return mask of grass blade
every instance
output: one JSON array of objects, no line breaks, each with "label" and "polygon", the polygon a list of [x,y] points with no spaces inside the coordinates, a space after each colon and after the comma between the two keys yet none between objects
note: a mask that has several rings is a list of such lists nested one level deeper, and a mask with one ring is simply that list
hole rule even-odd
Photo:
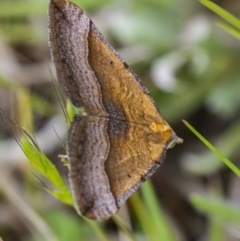
[{"label": "grass blade", "polygon": [[154,192],[152,184],[150,180],[148,180],[142,187],[141,189],[146,206],[149,212],[150,220],[151,218],[151,223],[156,231],[158,232],[158,236],[159,240],[170,241],[174,241],[175,239],[173,233],[173,229],[172,231],[170,227],[166,220],[157,200],[157,198]]},{"label": "grass blade", "polygon": [[205,197],[198,194],[191,194],[190,199],[190,201],[195,208],[212,218],[215,218],[224,223],[226,223],[226,222],[235,224],[240,225],[240,207],[234,206],[228,202],[218,198],[209,197]]},{"label": "grass blade", "polygon": [[117,225],[122,231],[129,239],[129,240],[136,241],[136,239],[132,234],[130,229],[129,231],[129,229],[120,217],[117,214],[112,217],[114,221]]},{"label": "grass blade", "polygon": [[83,217],[83,218],[93,230],[95,234],[98,238],[97,240],[102,241],[111,241],[106,235],[103,230],[99,227],[99,224],[95,221],[93,221],[89,219]]},{"label": "grass blade", "polygon": [[130,199],[131,205],[133,209],[138,221],[142,228],[144,234],[147,236],[148,240],[155,241],[159,241],[159,236],[158,238],[157,230],[155,230],[151,222],[149,221],[150,219],[148,211],[145,206],[140,197],[139,192],[137,192],[133,194]]},{"label": "grass blade", "polygon": [[218,28],[219,27],[234,37],[239,40],[240,40],[240,32],[234,28],[224,23],[217,23]]},{"label": "grass blade", "polygon": [[188,121],[183,120],[184,124],[202,141],[211,151],[223,161],[225,165],[227,165],[239,178],[240,176],[240,171],[237,166],[236,166],[228,159],[217,149],[208,141],[193,127],[187,122]]},{"label": "grass blade", "polygon": [[217,14],[231,24],[235,27],[239,29],[240,29],[240,20],[225,10],[214,3],[208,0],[200,0],[200,4],[201,3],[208,8]]}]

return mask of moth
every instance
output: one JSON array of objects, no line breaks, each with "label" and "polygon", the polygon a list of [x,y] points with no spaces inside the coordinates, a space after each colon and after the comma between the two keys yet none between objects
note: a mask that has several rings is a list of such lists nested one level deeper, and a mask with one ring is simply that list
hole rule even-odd
[{"label": "moth", "polygon": [[66,145],[68,161],[70,165],[69,178],[71,189],[77,211],[88,218],[98,220],[106,220],[119,210],[119,209],[130,196],[145,180],[151,176],[164,160],[167,150],[177,144],[183,142],[161,116],[155,103],[146,88],[135,74],[107,41],[83,10],[70,1],[60,0],[51,0],[49,4],[48,24],[49,28],[49,40],[52,57],[55,64],[58,80],[73,104],[78,107],[84,107],[84,114],[76,115],[68,130]]}]

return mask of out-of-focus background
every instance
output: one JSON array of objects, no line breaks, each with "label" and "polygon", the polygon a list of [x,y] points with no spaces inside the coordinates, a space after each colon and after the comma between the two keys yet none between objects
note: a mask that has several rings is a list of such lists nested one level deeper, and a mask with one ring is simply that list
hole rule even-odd
[{"label": "out-of-focus background", "polygon": [[[240,42],[214,24],[222,20],[218,16],[195,0],[75,0],[88,14],[96,25],[123,58],[140,77],[151,93],[158,106],[163,117],[173,128],[178,135],[184,139],[184,143],[168,151],[167,157],[163,165],[151,178],[156,196],[155,201],[157,221],[150,215],[151,211],[143,209],[137,200],[141,193],[136,195],[121,210],[119,214],[128,225],[133,239],[126,235],[113,220],[97,224],[106,237],[102,237],[94,231],[93,225],[77,215],[74,209],[55,200],[44,188],[45,182],[33,169],[4,123],[0,121],[0,241],[16,241],[117,240],[135,240],[188,241],[240,241],[240,180],[186,128],[181,119],[188,121],[234,163],[239,166],[240,142]],[[55,165],[62,174],[67,183],[67,170],[57,155],[66,153],[63,147],[67,128],[66,122],[52,83],[54,72],[48,45],[47,12],[47,0],[0,0],[0,108],[9,116],[16,119],[19,125],[31,129],[42,150]],[[240,0],[218,0],[214,2],[237,17],[240,17]],[[168,229],[168,237],[160,236]],[[156,227],[165,229],[160,234]],[[151,235],[151,227],[155,227]]]}]

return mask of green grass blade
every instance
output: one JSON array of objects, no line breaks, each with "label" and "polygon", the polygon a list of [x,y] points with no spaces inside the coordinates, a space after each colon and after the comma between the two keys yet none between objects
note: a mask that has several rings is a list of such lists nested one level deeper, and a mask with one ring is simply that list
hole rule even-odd
[{"label": "green grass blade", "polygon": [[66,107],[66,111],[68,118],[68,124],[69,126],[72,121],[73,121],[76,114],[75,110],[73,105],[69,99],[67,99]]},{"label": "green grass blade", "polygon": [[83,218],[93,230],[95,234],[98,238],[97,240],[102,241],[111,241],[106,235],[103,231],[99,226],[98,222],[94,221],[91,220],[83,217]]},{"label": "green grass blade", "polygon": [[122,231],[129,239],[129,240],[133,241],[137,241],[135,237],[132,234],[130,229],[129,231],[129,229],[120,217],[117,214],[112,217],[114,221],[117,225]]},{"label": "green grass blade", "polygon": [[2,1],[1,4],[0,17],[4,18],[9,17],[13,18],[14,17],[18,17],[30,15],[36,16],[37,15],[42,15],[46,13],[47,3],[47,1]]},{"label": "green grass blade", "polygon": [[53,105],[52,105],[47,101],[43,98],[37,94],[32,92],[29,93],[29,90],[25,88],[13,81],[5,78],[0,75],[0,87],[5,88],[15,93],[21,92],[24,93],[28,93],[28,94],[30,98],[32,108],[38,112],[39,113],[44,115],[46,116],[51,114],[49,113],[53,113],[54,109]]},{"label": "green grass blade", "polygon": [[16,120],[17,119],[20,126],[26,126],[24,127],[28,130],[26,131],[34,130],[33,112],[32,103],[29,91],[26,90],[22,91],[21,92],[21,88],[16,94],[17,101],[16,105],[16,109],[18,109]]},{"label": "green grass blade", "polygon": [[[6,1],[1,1],[0,16],[0,17],[4,18],[8,17],[11,18],[16,17],[31,16],[42,16],[46,14],[46,12],[48,1],[29,1],[31,0],[23,1],[12,1],[4,0]],[[84,8],[93,8],[100,7],[104,5],[112,2],[112,0],[75,0],[72,2],[74,2],[78,5]]]},{"label": "green grass blade", "polygon": [[201,3],[208,8],[217,14],[231,24],[235,27],[239,29],[240,29],[240,20],[225,10],[214,3],[208,0],[200,0],[200,4]]},{"label": "green grass blade", "polygon": [[36,146],[32,144],[30,140],[25,137],[24,136],[21,140],[21,146],[24,153],[32,165],[35,170],[42,175],[47,178],[47,179],[56,189],[57,190],[53,189],[48,190],[54,197],[65,203],[73,206],[73,202],[71,194],[61,177],[58,171],[54,165],[52,163]]},{"label": "green grass blade", "polygon": [[193,127],[187,122],[188,121],[183,120],[184,124],[202,141],[211,151],[223,161],[225,165],[227,165],[239,178],[240,176],[240,171],[237,166],[236,166],[228,159],[218,150],[209,142]]},{"label": "green grass blade", "polygon": [[133,209],[139,223],[140,224],[145,235],[147,236],[148,240],[155,241],[159,241],[158,233],[157,231],[152,224],[151,221],[149,213],[145,206],[140,197],[139,192],[137,192],[133,194],[130,199],[131,205]]},{"label": "green grass blade", "polygon": [[215,218],[224,223],[226,223],[226,222],[235,224],[240,225],[240,207],[236,206],[234,206],[230,203],[222,200],[223,199],[215,198],[205,197],[198,194],[191,194],[190,197],[190,201],[195,208],[212,218]]},{"label": "green grass blade", "polygon": [[234,37],[239,40],[240,40],[240,32],[234,28],[224,23],[217,23],[218,28],[219,27]]},{"label": "green grass blade", "polygon": [[26,155],[29,159],[34,167],[39,173],[43,175],[54,185],[59,188],[63,188],[62,187],[66,188],[66,186],[63,181],[59,173],[56,168],[52,163],[45,155],[29,142],[29,140],[25,139],[23,139],[22,142],[22,146],[24,151]]},{"label": "green grass blade", "polygon": [[150,180],[148,180],[141,188],[141,189],[143,196],[144,202],[149,213],[150,219],[151,219],[151,223],[154,228],[158,233],[158,236],[159,240],[170,241],[174,241],[175,239],[174,234],[173,236],[173,231],[169,226],[169,225],[166,220],[163,213],[157,200],[157,198],[154,192],[152,184]]},{"label": "green grass blade", "polygon": [[39,215],[32,209],[30,207],[23,199],[15,189],[9,178],[10,177],[5,174],[5,170],[1,170],[0,177],[0,191],[1,195],[4,195],[8,201],[8,203],[12,205],[12,207],[18,211],[25,223],[30,229],[30,230],[34,230],[34,234],[36,235],[37,234],[41,236],[41,240],[48,241],[60,241],[57,236],[46,222],[42,219],[43,218]]},{"label": "green grass blade", "polygon": [[223,222],[222,222],[215,218],[210,218],[209,223],[209,232],[207,241],[208,240],[214,240],[221,241],[225,241],[225,230]]},{"label": "green grass blade", "polygon": [[57,199],[64,203],[69,205],[72,206],[73,206],[73,201],[71,193],[67,190],[60,191],[58,190],[47,190],[49,193]]},{"label": "green grass blade", "polygon": [[[220,162],[218,157],[212,152],[208,149],[206,149],[206,151],[197,154],[197,153],[193,155],[189,158],[182,160],[182,167],[183,167],[185,171],[189,172],[195,175],[206,176],[212,175],[216,173],[226,165],[222,162]],[[218,140],[215,144],[218,148],[220,150],[226,155],[224,156],[231,156],[236,154],[239,148],[240,144],[240,139],[238,135],[235,134],[240,132],[240,122],[238,119],[235,123],[231,123],[233,124],[219,136]]]}]

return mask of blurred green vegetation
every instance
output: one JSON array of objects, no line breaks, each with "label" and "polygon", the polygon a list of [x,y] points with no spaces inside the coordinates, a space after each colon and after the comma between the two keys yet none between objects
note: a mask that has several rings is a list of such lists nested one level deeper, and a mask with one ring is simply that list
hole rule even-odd
[{"label": "blurred green vegetation", "polygon": [[[95,23],[108,39],[119,51],[122,56],[139,75],[152,94],[160,109],[162,116],[182,134],[186,142],[183,147],[178,147],[175,157],[181,177],[190,176],[192,182],[196,182],[205,188],[205,195],[195,193],[186,196],[186,201],[205,218],[205,226],[195,238],[187,233],[178,221],[173,221],[174,215],[161,204],[161,200],[149,180],[141,187],[141,191],[134,194],[130,201],[130,224],[117,217],[107,222],[94,222],[77,216],[75,212],[63,207],[46,208],[44,202],[39,201],[40,205],[36,205],[33,197],[29,199],[29,206],[38,218],[36,222],[31,224],[27,209],[25,215],[27,226],[34,226],[28,230],[30,234],[21,235],[16,231],[15,237],[8,228],[0,226],[0,236],[4,241],[18,238],[23,241],[60,240],[121,240],[121,233],[130,240],[162,240],[166,241],[185,240],[226,240],[227,227],[231,226],[236,229],[240,224],[240,204],[229,200],[230,186],[224,194],[226,187],[223,180],[217,188],[208,181],[217,176],[219,179],[226,168],[209,150],[203,149],[201,143],[195,139],[191,139],[180,119],[187,119],[191,123],[225,155],[233,161],[238,161],[240,140],[239,135],[240,76],[239,43],[240,20],[222,8],[208,0],[195,1],[185,0],[80,0],[74,2],[83,8],[93,19]],[[46,56],[28,58],[23,56],[25,52],[42,52],[38,49],[47,49],[47,1],[13,0],[2,0],[0,10],[0,36],[5,45],[14,50],[20,68],[31,62],[45,62],[47,72]],[[16,111],[20,126],[28,126],[27,130],[35,130],[39,125],[35,123],[36,113],[46,119],[62,112],[57,101],[46,101],[45,97],[31,90],[34,86],[21,86],[16,76],[7,76],[0,61],[0,88],[15,94],[15,105],[10,107]],[[37,170],[59,189],[55,190],[46,188],[65,203],[71,204],[68,190],[54,166],[33,142],[30,146],[26,141],[23,148],[32,163],[38,163]],[[0,193],[12,206],[18,200],[9,193],[6,185],[0,177]],[[168,178],[174,181],[175,171]],[[43,200],[43,195],[39,189],[39,199]],[[25,191],[32,197],[32,189]],[[28,184],[23,183],[23,187],[27,189]],[[51,232],[43,234],[48,228]],[[217,19],[218,28],[214,25]],[[206,187],[206,179],[210,184]],[[232,180],[235,175],[230,173]],[[191,225],[196,225],[193,220]]]}]

